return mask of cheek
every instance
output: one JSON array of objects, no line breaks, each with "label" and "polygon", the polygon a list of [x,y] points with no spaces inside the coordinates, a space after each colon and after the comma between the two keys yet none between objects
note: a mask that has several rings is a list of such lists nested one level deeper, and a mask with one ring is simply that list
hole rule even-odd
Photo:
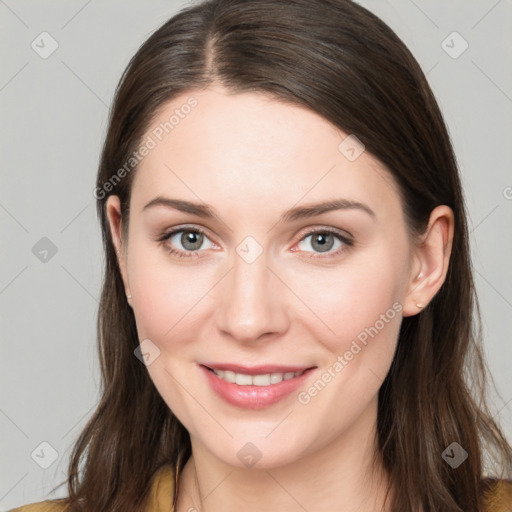
[{"label": "cheek", "polygon": [[168,259],[165,249],[137,247],[133,244],[128,266],[137,330],[140,342],[149,338],[151,350],[156,354],[147,368],[150,377],[162,398],[177,417],[185,424],[191,433],[198,433],[193,418],[202,418],[203,411],[199,408],[195,410],[196,403],[189,396],[199,396],[201,392],[192,362],[196,360],[194,353],[198,341],[205,337],[202,331],[209,302],[208,290],[212,287],[212,273],[204,269],[200,272],[184,265],[173,263]]},{"label": "cheek", "polygon": [[324,349],[321,353],[319,379],[306,389],[302,389],[297,401],[304,405],[309,404],[317,410],[336,418],[335,424],[343,425],[355,418],[375,397],[388,371],[393,359],[402,318],[402,297],[404,286],[404,270],[407,266],[407,251],[396,248],[387,247],[379,251],[368,252],[368,257],[356,260],[334,272],[316,273],[313,286],[308,278],[304,277],[296,284],[304,290],[303,296],[308,298],[308,305],[316,314],[302,313],[296,318]]},{"label": "cheek", "polygon": [[191,267],[174,263],[168,258],[164,248],[138,248],[134,246],[129,259],[128,270],[134,305],[134,311],[140,338],[154,339],[156,344],[172,345],[165,340],[180,340],[181,336],[177,337],[176,332],[182,330],[185,325],[197,325],[197,317],[201,309],[200,301],[208,301],[208,292],[212,285],[209,280],[208,273],[203,270],[195,272]]},{"label": "cheek", "polygon": [[295,289],[309,311],[298,311],[297,321],[307,322],[308,328],[316,334],[315,338],[321,341],[331,353],[339,353],[347,350],[351,342],[358,337],[364,341],[365,332],[375,326],[379,331],[388,331],[388,325],[400,320],[401,304],[404,282],[402,277],[405,259],[391,252],[386,254],[382,252],[353,262],[342,263],[338,269],[326,272],[316,271],[312,280],[312,273],[295,273]]},{"label": "cheek", "polygon": [[317,292],[311,299],[323,321],[311,320],[306,328],[323,348],[319,362],[320,370],[317,379],[299,391],[297,402],[305,407],[300,409],[304,414],[309,411],[308,417],[313,429],[326,429],[322,423],[326,417],[330,419],[328,430],[334,436],[354,422],[376,397],[393,360],[402,317],[399,279],[394,280],[392,271],[382,267],[373,271],[353,272],[335,284],[325,278],[323,293]]}]

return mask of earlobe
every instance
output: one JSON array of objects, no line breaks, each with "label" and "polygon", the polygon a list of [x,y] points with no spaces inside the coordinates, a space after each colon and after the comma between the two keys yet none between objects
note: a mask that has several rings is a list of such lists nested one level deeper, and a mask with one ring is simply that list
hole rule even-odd
[{"label": "earlobe", "polygon": [[441,205],[432,210],[426,231],[414,250],[414,262],[411,279],[403,308],[404,316],[411,316],[419,313],[425,308],[439,290],[444,282],[447,274],[450,259],[454,230],[454,219],[453,212],[447,205]]}]

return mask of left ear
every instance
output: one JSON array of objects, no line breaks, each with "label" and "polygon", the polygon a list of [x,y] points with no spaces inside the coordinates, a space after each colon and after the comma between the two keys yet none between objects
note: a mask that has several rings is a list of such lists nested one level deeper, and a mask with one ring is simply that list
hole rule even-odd
[{"label": "left ear", "polygon": [[454,231],[454,218],[453,211],[446,205],[437,206],[431,213],[428,226],[420,241],[413,250],[413,261],[408,290],[405,296],[403,307],[403,316],[411,316],[416,314],[426,307],[444,283],[448,269],[452,247]]}]

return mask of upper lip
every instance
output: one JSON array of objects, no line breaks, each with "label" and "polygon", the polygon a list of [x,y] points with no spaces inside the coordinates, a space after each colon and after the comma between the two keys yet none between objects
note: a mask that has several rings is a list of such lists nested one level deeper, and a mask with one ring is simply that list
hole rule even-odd
[{"label": "upper lip", "polygon": [[311,368],[315,366],[300,366],[278,365],[266,364],[248,367],[250,366],[237,365],[230,363],[213,363],[207,362],[201,364],[209,369],[227,371],[249,375],[258,375],[263,374],[297,372],[304,371]]}]

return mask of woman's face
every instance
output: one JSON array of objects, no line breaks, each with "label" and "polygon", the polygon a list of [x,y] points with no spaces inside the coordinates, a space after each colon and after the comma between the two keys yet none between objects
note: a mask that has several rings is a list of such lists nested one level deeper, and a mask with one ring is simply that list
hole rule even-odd
[{"label": "woman's face", "polygon": [[[340,443],[349,443],[375,427],[378,390],[390,367],[415,271],[412,245],[405,223],[400,199],[392,175],[355,141],[314,112],[253,93],[228,95],[222,88],[211,88],[178,96],[159,112],[143,140],[147,150],[135,174],[131,198],[128,238],[120,255],[123,277],[133,310],[148,372],[160,394],[191,435],[192,443],[231,466],[277,467]],[[116,232],[117,197],[109,197],[108,210],[112,230]],[[226,370],[222,379],[205,367]],[[312,208],[331,201],[338,208]],[[160,242],[172,230],[178,231]]]}]

